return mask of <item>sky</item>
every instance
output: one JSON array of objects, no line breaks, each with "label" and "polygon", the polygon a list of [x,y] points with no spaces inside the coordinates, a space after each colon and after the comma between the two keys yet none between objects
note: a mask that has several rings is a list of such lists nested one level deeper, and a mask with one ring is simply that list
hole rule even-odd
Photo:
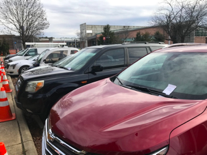
[{"label": "sky", "polygon": [[159,0],[41,0],[41,4],[42,3],[47,15],[47,19],[50,23],[50,27],[44,31],[44,35],[43,36],[60,38],[65,37],[71,38],[72,37],[77,37],[76,33],[80,31],[80,24],[85,23],[89,25],[107,25],[105,24],[114,25],[119,25],[142,26],[150,26],[150,21],[155,12],[159,9],[160,5],[163,1]]}]

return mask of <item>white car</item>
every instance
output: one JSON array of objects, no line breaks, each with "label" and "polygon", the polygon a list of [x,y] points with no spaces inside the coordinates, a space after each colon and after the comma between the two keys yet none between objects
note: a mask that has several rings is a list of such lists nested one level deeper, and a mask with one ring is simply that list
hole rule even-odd
[{"label": "white car", "polygon": [[6,66],[9,62],[12,62],[20,60],[24,60],[36,55],[40,54],[44,51],[50,49],[54,49],[52,48],[26,48],[28,49],[24,50],[24,52],[16,54],[15,56],[8,59],[4,61],[5,63]]},{"label": "white car", "polygon": [[77,48],[73,48],[67,47],[69,48],[54,48],[43,51],[40,55],[31,57],[27,60],[21,60],[8,63],[5,69],[6,69],[7,74],[12,75],[18,75],[27,70],[34,67],[48,65],[53,63],[71,54],[77,53],[79,51]]},{"label": "white car", "polygon": [[39,56],[40,55],[36,55],[34,56],[29,58],[25,60],[20,60],[8,63],[5,69],[6,69],[7,74],[12,75],[18,75],[20,74],[26,70],[28,70],[28,68],[33,66],[33,65],[36,61]]}]

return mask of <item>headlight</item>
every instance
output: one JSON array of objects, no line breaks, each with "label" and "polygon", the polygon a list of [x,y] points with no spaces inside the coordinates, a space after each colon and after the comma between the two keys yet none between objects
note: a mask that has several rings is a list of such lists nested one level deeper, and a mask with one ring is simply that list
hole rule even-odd
[{"label": "headlight", "polygon": [[153,153],[149,154],[150,155],[166,155],[166,154],[168,150],[168,146],[165,147]]},{"label": "headlight", "polygon": [[13,64],[9,66],[13,67],[13,70],[17,64],[18,63],[14,64]]},{"label": "headlight", "polygon": [[9,60],[9,62],[12,62],[12,60]]},{"label": "headlight", "polygon": [[28,82],[25,90],[27,92],[33,93],[36,92],[44,86],[44,80],[40,81],[34,81]]}]

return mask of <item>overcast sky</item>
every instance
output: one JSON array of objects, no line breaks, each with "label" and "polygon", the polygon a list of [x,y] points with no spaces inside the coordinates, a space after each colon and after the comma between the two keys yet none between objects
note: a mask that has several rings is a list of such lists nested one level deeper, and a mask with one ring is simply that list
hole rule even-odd
[{"label": "overcast sky", "polygon": [[46,30],[44,30],[44,36],[53,37],[77,37],[76,34],[80,29],[80,24],[85,23],[89,25],[107,25],[105,24],[114,25],[119,25],[142,26],[148,26],[151,18],[155,12],[159,7],[162,1],[160,0],[41,0],[45,9],[47,14],[47,18],[51,26]]}]

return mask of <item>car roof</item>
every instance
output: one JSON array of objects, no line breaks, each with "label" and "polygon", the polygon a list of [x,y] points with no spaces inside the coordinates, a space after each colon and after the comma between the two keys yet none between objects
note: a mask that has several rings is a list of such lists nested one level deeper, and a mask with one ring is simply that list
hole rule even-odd
[{"label": "car roof", "polygon": [[151,43],[133,43],[129,44],[119,44],[105,45],[101,45],[95,46],[85,47],[88,48],[100,48],[98,49],[104,48],[119,47],[128,47],[132,46],[133,48],[135,46],[140,47],[138,46],[142,47],[143,45],[143,47],[150,46],[161,46],[166,47],[169,45],[165,44]]},{"label": "car roof", "polygon": [[63,50],[74,50],[72,49],[76,50],[80,50],[78,48],[72,47],[66,47],[62,48],[54,48],[49,51]]},{"label": "car roof", "polygon": [[199,44],[201,45],[187,46],[179,46],[171,48],[164,48],[156,51],[153,53],[166,52],[207,52],[207,44]]}]

